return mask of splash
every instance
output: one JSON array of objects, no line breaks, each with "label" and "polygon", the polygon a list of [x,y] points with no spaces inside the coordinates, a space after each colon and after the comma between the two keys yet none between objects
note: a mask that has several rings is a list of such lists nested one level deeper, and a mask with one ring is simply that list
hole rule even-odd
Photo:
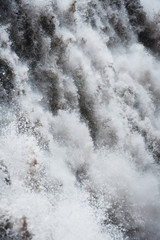
[{"label": "splash", "polygon": [[[113,1],[68,0],[64,1],[58,0],[37,1],[27,0],[0,1],[0,109],[1,113],[0,124],[0,187],[0,239],[67,240],[134,240],[139,239],[160,240],[160,177],[159,173],[160,153],[159,123],[160,119],[160,70],[159,65],[160,41],[159,14],[147,11],[147,5],[142,1],[119,0]],[[160,7],[159,3],[155,0],[152,5]]]}]

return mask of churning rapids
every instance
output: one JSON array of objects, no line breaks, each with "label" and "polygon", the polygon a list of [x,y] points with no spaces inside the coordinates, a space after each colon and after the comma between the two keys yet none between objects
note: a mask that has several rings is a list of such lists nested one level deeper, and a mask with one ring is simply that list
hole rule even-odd
[{"label": "churning rapids", "polygon": [[142,240],[160,240],[160,235],[160,12],[160,4],[158,0],[15,0],[0,0],[0,240]]}]

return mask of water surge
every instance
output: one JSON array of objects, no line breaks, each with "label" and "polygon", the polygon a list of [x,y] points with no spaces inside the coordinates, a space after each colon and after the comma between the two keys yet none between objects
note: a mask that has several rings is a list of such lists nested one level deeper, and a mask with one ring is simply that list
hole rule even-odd
[{"label": "water surge", "polygon": [[153,0],[152,9],[149,1],[129,0],[29,0],[0,0],[0,188],[0,239],[5,240],[134,240],[160,240],[160,234],[160,64],[160,15],[158,9],[160,5],[157,0]]}]

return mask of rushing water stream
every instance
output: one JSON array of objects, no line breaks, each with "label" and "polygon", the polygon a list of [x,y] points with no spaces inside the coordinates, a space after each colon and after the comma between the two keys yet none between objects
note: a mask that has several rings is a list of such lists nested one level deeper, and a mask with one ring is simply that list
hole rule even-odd
[{"label": "rushing water stream", "polygon": [[0,240],[142,240],[160,240],[160,235],[160,12],[160,4],[159,0],[77,0],[0,0]]}]

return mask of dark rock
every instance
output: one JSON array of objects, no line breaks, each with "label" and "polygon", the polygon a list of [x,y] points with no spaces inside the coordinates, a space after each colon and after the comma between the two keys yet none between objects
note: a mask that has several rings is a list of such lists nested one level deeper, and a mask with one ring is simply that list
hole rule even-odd
[{"label": "dark rock", "polygon": [[2,162],[4,161],[0,161],[0,174],[3,175],[4,179],[2,180],[8,185],[12,184],[11,183],[10,177],[7,166]]},{"label": "dark rock", "polygon": [[47,35],[52,36],[54,32],[55,28],[55,24],[53,22],[53,17],[54,19],[53,15],[51,19],[50,19],[46,16],[42,16],[40,20],[41,26],[42,24],[42,29],[44,30]]},{"label": "dark rock", "polygon": [[5,0],[0,0],[0,21],[1,23],[5,23],[5,24],[9,22],[11,15],[11,0],[7,0],[3,1]]},{"label": "dark rock", "polygon": [[[15,219],[13,220],[12,218],[4,216],[1,216],[0,221],[0,239],[3,240],[30,240],[32,239],[32,235],[31,234],[28,230],[26,217],[22,217],[21,219]],[[17,228],[15,233],[14,228],[17,223],[18,223],[19,227],[19,229],[18,231]]]},{"label": "dark rock", "polygon": [[129,20],[132,26],[134,31],[137,35],[139,42],[143,44],[143,45],[154,53],[160,55],[160,35],[158,26],[156,21],[147,19],[146,13],[145,13],[143,8],[141,5],[139,0],[133,0],[135,1],[130,0],[126,0],[124,1],[126,9],[128,13]]},{"label": "dark rock", "polygon": [[15,5],[16,10],[13,11],[12,16],[12,22],[10,30],[10,38],[12,42],[12,49],[16,52],[19,57],[28,60],[36,61],[40,59],[40,55],[42,46],[42,38],[40,34],[38,22],[32,21],[32,17],[30,16],[29,15],[29,11],[28,11],[24,9],[23,8],[21,3],[17,3],[19,4]]},{"label": "dark rock", "polygon": [[12,98],[12,94],[13,96],[12,92],[14,88],[13,77],[13,73],[7,62],[3,61],[5,60],[0,59],[0,102],[7,101],[11,100]]}]

